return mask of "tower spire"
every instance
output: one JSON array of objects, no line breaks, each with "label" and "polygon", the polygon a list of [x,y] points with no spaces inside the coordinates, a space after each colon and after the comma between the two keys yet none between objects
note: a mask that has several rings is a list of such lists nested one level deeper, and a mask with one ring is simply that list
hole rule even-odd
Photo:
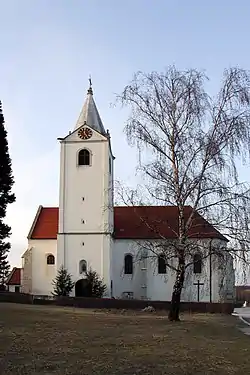
[{"label": "tower spire", "polygon": [[106,132],[96,106],[93,96],[92,81],[91,76],[89,76],[89,87],[87,91],[87,97],[83,106],[76,124],[75,129],[78,129],[80,126],[87,125],[93,129],[106,136]]}]

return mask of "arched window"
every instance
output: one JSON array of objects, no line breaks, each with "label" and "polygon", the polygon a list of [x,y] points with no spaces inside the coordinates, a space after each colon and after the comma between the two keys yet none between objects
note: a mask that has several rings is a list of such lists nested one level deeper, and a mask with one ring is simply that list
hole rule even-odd
[{"label": "arched window", "polygon": [[124,273],[127,274],[133,274],[133,256],[131,254],[127,254],[124,259]]},{"label": "arched window", "polygon": [[202,258],[200,253],[196,253],[193,258],[193,270],[194,274],[200,274],[202,271]]},{"label": "arched window", "polygon": [[87,264],[86,260],[81,260],[79,263],[79,273],[81,274],[86,272],[87,270]]},{"label": "arched window", "polygon": [[47,256],[47,265],[54,265],[55,263],[55,257],[51,254]]},{"label": "arched window", "polygon": [[165,255],[159,255],[158,258],[158,274],[166,274],[166,262],[164,256]]},{"label": "arched window", "polygon": [[90,165],[90,153],[87,149],[83,149],[79,151],[78,156],[78,165]]}]

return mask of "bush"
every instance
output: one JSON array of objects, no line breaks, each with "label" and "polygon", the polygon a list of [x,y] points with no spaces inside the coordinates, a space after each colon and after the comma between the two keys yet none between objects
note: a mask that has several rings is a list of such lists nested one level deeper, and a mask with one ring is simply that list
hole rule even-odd
[{"label": "bush", "polygon": [[54,285],[54,290],[52,294],[55,296],[69,296],[70,293],[74,287],[74,283],[71,276],[66,269],[65,269],[62,265],[58,271],[56,278],[52,281],[53,287]]},{"label": "bush", "polygon": [[86,286],[88,290],[88,293],[89,297],[102,298],[105,292],[106,292],[107,288],[103,281],[99,276],[97,272],[91,269],[90,270],[86,272]]}]

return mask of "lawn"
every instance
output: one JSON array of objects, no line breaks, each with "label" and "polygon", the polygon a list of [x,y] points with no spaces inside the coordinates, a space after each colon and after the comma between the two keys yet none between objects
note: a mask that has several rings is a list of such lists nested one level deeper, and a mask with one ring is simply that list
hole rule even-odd
[{"label": "lawn", "polygon": [[169,323],[166,316],[150,313],[116,312],[103,312],[70,308],[10,304],[0,303],[0,374],[6,375],[13,374],[74,374],[78,375],[85,374],[166,374],[170,375],[189,374],[250,374],[250,336],[243,335],[236,327],[237,319],[232,317],[220,315],[184,315],[181,323]]}]

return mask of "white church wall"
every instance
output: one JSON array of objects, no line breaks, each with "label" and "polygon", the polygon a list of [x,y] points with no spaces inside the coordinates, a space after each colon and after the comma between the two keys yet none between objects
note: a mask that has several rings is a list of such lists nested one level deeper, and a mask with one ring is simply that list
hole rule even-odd
[{"label": "white church wall", "polygon": [[104,235],[103,238],[102,260],[102,277],[107,287],[107,289],[105,295],[107,297],[111,297],[111,281],[113,278],[113,271],[112,267],[113,257],[112,259],[113,252],[113,248],[114,244],[113,243],[113,239],[111,235]]},{"label": "white church wall", "polygon": [[111,233],[113,233],[114,229],[114,160],[110,148],[106,151],[108,151],[108,157],[106,163],[109,163],[106,167],[108,171],[107,181],[108,187],[108,198],[107,196],[108,201],[109,215],[107,216],[108,222],[108,227]]},{"label": "white church wall", "polygon": [[56,265],[57,271],[62,266],[66,267],[65,266],[65,246],[64,242],[65,240],[65,236],[63,235],[58,234],[57,237],[57,260]]},{"label": "white church wall", "polygon": [[[193,269],[193,265],[191,265],[186,269],[184,285],[181,296],[181,301],[192,301],[194,302],[198,300],[198,286],[194,284],[200,282],[199,302],[210,302],[210,292],[209,269],[209,264],[208,260],[204,260],[201,274],[194,274]],[[149,260],[150,265],[148,268],[148,287],[147,285],[148,299],[165,300],[170,301],[172,297],[173,288],[176,276],[175,271],[168,267],[167,266],[166,274],[158,274],[158,268],[157,259]],[[218,275],[216,270],[212,274],[212,291],[214,292],[213,297],[213,302],[216,302],[218,299],[217,295],[218,293],[217,287],[215,287],[218,283]]]},{"label": "white church wall", "polygon": [[[58,262],[58,269],[62,264],[72,276],[73,281],[75,282],[85,276],[80,273],[80,269],[79,265],[81,260],[85,260],[87,263],[87,267],[88,271],[91,268],[98,273],[99,276],[104,279],[104,281],[107,286],[109,294],[110,284],[110,248],[111,244],[109,240],[109,236],[105,236],[102,234],[72,234],[64,236],[65,242],[65,248],[67,249],[65,253],[65,262],[63,259],[62,255],[60,255],[60,265]],[[75,290],[73,290],[71,295],[74,296],[75,294]],[[63,241],[62,235],[59,241]]]},{"label": "white church wall", "polygon": [[[182,293],[182,299],[186,301],[190,301],[197,302],[198,300],[198,283],[200,284],[199,289],[199,302],[210,302],[210,261],[208,257],[202,261],[202,268],[201,273],[197,274],[193,273],[193,263],[186,269],[184,287]],[[212,266],[211,281],[212,290],[211,291],[212,301],[217,303],[218,297],[218,291],[216,286],[218,283],[218,273],[216,269]]]},{"label": "white church wall", "polygon": [[[168,268],[166,274],[158,274],[158,268],[157,259],[151,259],[149,254],[143,264],[140,258],[142,246],[137,241],[131,240],[112,240],[109,236],[80,234],[65,236],[66,244],[66,248],[71,249],[66,254],[65,263],[64,265],[72,276],[75,282],[84,276],[80,273],[79,264],[81,260],[86,260],[88,270],[91,266],[103,278],[108,288],[107,296],[110,296],[110,282],[113,281],[113,296],[117,298],[122,298],[123,293],[132,292],[134,298],[140,299],[145,298],[153,300],[171,300],[173,286],[175,278],[175,273]],[[62,264],[56,256],[56,240],[30,240],[29,245],[32,250],[32,288],[29,292],[33,294],[44,295],[50,294],[53,291],[52,282],[56,275],[56,269]],[[210,302],[210,262],[209,257],[203,260],[202,274],[193,274],[193,265],[186,269],[185,281],[181,299],[184,301],[197,301],[198,293],[198,287],[194,283],[200,282],[200,302]],[[225,262],[226,270],[218,270],[218,262],[212,258],[212,302],[218,302],[227,299],[229,294],[234,294],[234,281],[231,258]],[[128,275],[124,274],[124,258],[126,254],[132,254],[134,259],[133,275]],[[47,265],[46,257],[50,254],[54,255],[58,265]]]},{"label": "white church wall", "polygon": [[[94,142],[90,140],[81,143],[77,142],[62,144],[61,153],[61,172],[59,233],[63,233],[72,232],[76,233],[83,232],[98,232],[106,230],[105,225],[108,220],[104,218],[108,215],[108,202],[105,198],[108,193],[109,184],[108,171],[108,145],[107,141]],[[79,167],[77,161],[79,151],[84,148],[88,149],[91,154],[91,161],[90,166],[80,165]]]},{"label": "white church wall", "polygon": [[[136,242],[132,240],[125,240],[114,240],[113,250],[112,255],[112,264],[113,296],[116,298],[122,298],[123,293],[132,292],[135,299],[141,299],[144,292],[142,286],[143,282],[143,278],[141,268],[141,262],[137,259],[139,248]],[[124,273],[124,259],[126,254],[132,254],[134,262],[133,265],[133,273],[132,275]]]},{"label": "white church wall", "polygon": [[[102,277],[102,265],[101,261],[102,257],[102,249],[103,245],[102,240],[102,235],[96,235],[73,234],[65,236],[65,246],[67,250],[65,256],[65,261],[64,266],[72,276],[74,282],[83,277],[80,273],[79,264],[81,260],[86,260],[88,270],[90,267],[93,269]],[[59,268],[61,266],[58,264]]]},{"label": "white church wall", "polygon": [[[135,299],[142,299],[142,298],[154,300],[170,300],[172,292],[174,276],[168,269],[166,275],[158,274],[158,263],[156,258],[150,257],[150,253],[146,256],[145,260],[141,260],[143,245],[143,241],[127,240],[114,240],[114,247],[112,255],[113,259],[113,295],[117,298],[121,298],[123,293],[128,292],[132,292]],[[133,275],[124,274],[124,259],[126,254],[132,254],[134,261]]]},{"label": "white church wall", "polygon": [[[228,267],[222,271],[220,266],[222,258],[218,257],[218,255],[212,254],[210,260],[209,251],[209,247],[211,243],[211,239],[204,239],[199,241],[195,240],[201,248],[202,256],[202,272],[196,275],[193,271],[194,266],[191,264],[186,268],[184,287],[182,293],[182,299],[186,301],[191,301],[198,302],[198,287],[197,283],[200,283],[199,292],[199,301],[202,302],[220,302],[226,298],[222,296],[224,288],[228,289],[227,281],[228,277],[233,277],[234,273],[233,268]],[[212,239],[212,246],[217,248],[219,250],[220,247],[226,247],[226,242],[218,239]],[[185,261],[191,263],[192,261],[191,257]],[[223,250],[222,254],[225,258],[226,254]]]},{"label": "white church wall", "polygon": [[[57,240],[42,240],[29,240],[29,246],[32,247],[32,289],[31,294],[40,295],[47,295],[51,294],[53,290],[52,281],[56,275],[56,264]],[[47,265],[47,256],[51,254],[55,257],[55,265]]]},{"label": "white church wall", "polygon": [[[163,300],[170,301],[172,296],[173,287],[175,279],[175,271],[167,267],[166,274],[158,274],[158,261],[155,257],[151,257],[149,251],[146,260],[146,278],[143,269],[142,264],[139,260],[139,256],[143,247],[143,241],[125,240],[114,240],[113,259],[113,295],[117,298],[121,298],[123,292],[133,292],[135,298],[141,299],[145,293],[148,300]],[[202,264],[202,270],[201,274],[194,274],[192,264],[186,269],[185,282],[181,297],[181,301],[191,301],[196,302],[198,299],[198,286],[194,284],[200,283],[199,294],[199,302],[210,302],[210,257],[204,257]],[[234,274],[232,268],[228,267],[223,279],[221,272],[218,268],[218,262],[212,258],[211,261],[212,266],[211,279],[211,292],[212,302],[217,302],[221,301],[221,296],[223,288],[228,288],[228,280]],[[135,259],[133,275],[124,275],[124,257],[127,253],[131,253]],[[209,245],[210,240],[203,240],[200,244],[203,250]],[[213,244],[217,246],[225,245],[224,241],[213,240]],[[144,283],[146,288],[142,290]]]},{"label": "white church wall", "polygon": [[32,248],[28,248],[25,252],[22,257],[22,263],[21,282],[21,291],[24,293],[32,293],[32,283],[33,279],[32,268],[32,262],[33,264],[32,257]]},{"label": "white church wall", "polygon": [[[60,199],[59,216],[58,257],[58,268],[62,264],[66,267],[71,274],[75,282],[84,276],[79,273],[79,262],[84,259],[87,263],[88,267],[96,271],[103,279],[108,288],[107,295],[110,295],[111,277],[112,272],[111,265],[111,254],[112,242],[110,233],[112,229],[111,215],[113,216],[111,187],[113,171],[112,165],[110,170],[109,166],[110,150],[108,140],[93,130],[93,136],[86,141],[79,138],[76,132],[71,134],[61,145]],[[85,148],[90,152],[90,165],[78,165],[78,152]],[[71,293],[74,295],[75,291]]]},{"label": "white church wall", "polygon": [[147,296],[149,300],[155,300],[170,301],[171,299],[175,276],[174,272],[168,267],[165,274],[158,274],[158,261],[154,256],[151,260],[150,256],[148,259],[147,281]]},{"label": "white church wall", "polygon": [[[218,301],[222,302],[225,301],[231,301],[235,299],[235,273],[232,256],[229,254],[224,253],[223,258],[219,259],[216,260],[216,264],[218,271],[216,282],[214,289],[217,290],[217,297]],[[231,271],[233,270],[234,272]]]}]

